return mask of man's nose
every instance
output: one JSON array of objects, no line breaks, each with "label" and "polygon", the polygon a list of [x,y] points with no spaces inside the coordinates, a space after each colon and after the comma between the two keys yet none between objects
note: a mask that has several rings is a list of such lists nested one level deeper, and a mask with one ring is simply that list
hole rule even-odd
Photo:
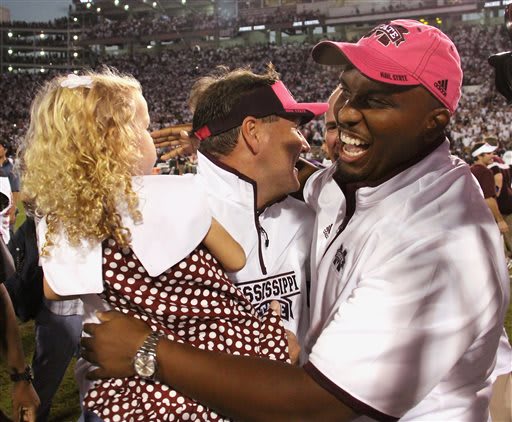
[{"label": "man's nose", "polygon": [[301,153],[305,153],[309,152],[311,148],[305,137],[303,136],[302,132],[299,131],[300,135],[301,144]]}]

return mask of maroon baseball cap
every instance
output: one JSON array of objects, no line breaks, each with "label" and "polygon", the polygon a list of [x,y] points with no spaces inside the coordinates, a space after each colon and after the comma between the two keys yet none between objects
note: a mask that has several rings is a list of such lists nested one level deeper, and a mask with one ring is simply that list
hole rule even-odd
[{"label": "maroon baseball cap", "polygon": [[313,48],[312,57],[318,63],[330,65],[340,65],[350,63],[364,75],[373,80],[390,84],[407,86],[422,85],[453,113],[457,107],[461,94],[461,89],[463,74],[459,55],[453,42],[438,28],[414,20],[401,19],[378,25],[356,43],[322,41]]},{"label": "maroon baseball cap", "polygon": [[271,85],[265,85],[250,91],[241,97],[238,103],[235,105],[227,116],[221,119],[214,120],[199,128],[193,128],[193,132],[196,137],[201,140],[224,132],[239,126],[247,116],[252,116],[258,118],[274,115],[286,118],[296,118],[300,119],[300,124],[307,123],[315,117],[326,112],[328,108],[328,103],[299,103],[295,100],[282,81],[277,81]]}]

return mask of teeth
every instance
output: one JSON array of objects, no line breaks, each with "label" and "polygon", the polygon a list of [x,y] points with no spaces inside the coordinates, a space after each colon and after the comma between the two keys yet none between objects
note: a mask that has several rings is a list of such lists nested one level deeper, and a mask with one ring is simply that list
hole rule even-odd
[{"label": "teeth", "polygon": [[359,146],[360,145],[367,145],[367,144],[359,139],[355,138],[353,138],[344,134],[341,134],[340,139],[343,143],[353,145]]},{"label": "teeth", "polygon": [[344,153],[349,156],[352,156],[353,157],[361,155],[361,154],[365,152],[364,151],[360,151],[356,152],[348,151],[344,149]]}]

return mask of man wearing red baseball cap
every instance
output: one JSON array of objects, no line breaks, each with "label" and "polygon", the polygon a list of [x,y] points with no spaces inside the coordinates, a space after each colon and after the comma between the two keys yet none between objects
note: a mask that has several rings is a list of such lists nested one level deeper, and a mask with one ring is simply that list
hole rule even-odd
[{"label": "man wearing red baseball cap", "polygon": [[[317,212],[313,238],[310,328],[305,341],[302,367],[197,350],[171,341],[160,340],[156,350],[159,367],[157,378],[224,415],[240,420],[271,421],[395,421],[487,421],[490,380],[508,296],[508,275],[497,228],[466,163],[450,155],[444,130],[459,101],[462,77],[459,56],[453,44],[439,29],[410,20],[397,20],[377,27],[355,44],[322,42],[313,49],[313,57],[318,63],[344,66],[340,79],[340,93],[334,108],[341,143],[336,164],[314,174],[305,185],[304,199]],[[101,367],[91,377],[134,375],[130,359],[151,331],[146,324],[117,314],[103,314],[103,325],[85,327],[92,337],[82,340],[86,356]],[[131,334],[129,339],[108,335],[114,331]]]}]

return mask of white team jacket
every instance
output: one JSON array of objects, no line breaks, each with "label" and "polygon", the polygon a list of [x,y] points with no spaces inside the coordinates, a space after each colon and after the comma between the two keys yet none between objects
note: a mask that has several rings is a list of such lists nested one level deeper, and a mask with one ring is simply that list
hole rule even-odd
[{"label": "white team jacket", "polygon": [[[313,175],[305,189],[306,202],[317,210],[312,258],[311,327],[304,347],[309,354],[306,370],[322,385],[342,400],[367,415],[356,420],[446,421],[485,422],[495,357],[508,297],[508,276],[498,229],[465,162],[449,155],[449,145],[447,140],[428,156],[380,185],[359,187],[354,194],[345,195],[332,178],[333,167]],[[348,223],[342,224],[350,199],[355,202],[355,211]]]},{"label": "white team jacket", "polygon": [[300,335],[307,326],[307,289],[306,285],[309,280],[309,256],[314,215],[305,204],[291,197],[286,198],[268,207],[259,215],[255,203],[257,189],[256,182],[205,155],[198,153],[198,175],[207,193],[212,214],[242,246],[247,256],[246,266],[238,272],[229,274],[230,279],[234,281],[260,312],[264,312],[272,300],[278,300],[281,305],[281,315],[286,328]]}]

